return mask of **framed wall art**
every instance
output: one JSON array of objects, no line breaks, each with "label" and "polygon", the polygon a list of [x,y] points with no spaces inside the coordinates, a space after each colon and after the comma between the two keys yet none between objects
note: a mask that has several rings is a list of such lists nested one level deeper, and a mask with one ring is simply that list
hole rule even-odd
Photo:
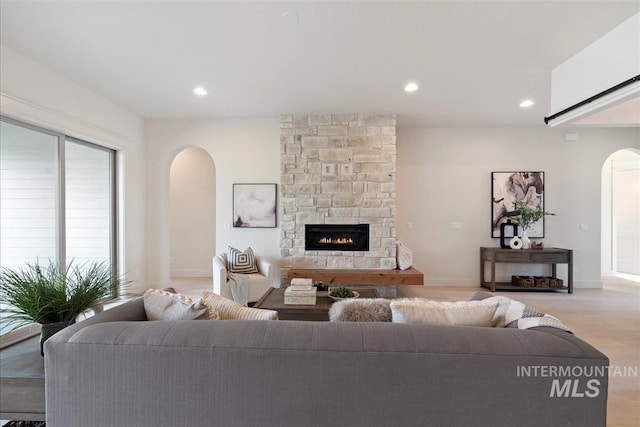
[{"label": "framed wall art", "polygon": [[[539,207],[544,211],[544,172],[540,171],[527,171],[523,172],[492,172],[492,237],[499,238],[502,224],[507,222],[509,218],[517,214],[513,207],[513,203],[516,199],[524,201],[526,205],[534,209]],[[540,220],[536,222],[529,228],[528,237],[544,237],[544,216]]]},{"label": "framed wall art", "polygon": [[277,223],[277,184],[233,184],[233,227],[240,228],[275,228]]}]

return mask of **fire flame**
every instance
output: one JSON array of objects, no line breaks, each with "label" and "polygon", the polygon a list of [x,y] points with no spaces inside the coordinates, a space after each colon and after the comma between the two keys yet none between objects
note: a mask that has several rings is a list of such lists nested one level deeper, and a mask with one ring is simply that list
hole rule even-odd
[{"label": "fire flame", "polygon": [[319,239],[318,243],[323,244],[354,244],[353,239],[346,237],[333,238],[329,237],[324,237]]}]

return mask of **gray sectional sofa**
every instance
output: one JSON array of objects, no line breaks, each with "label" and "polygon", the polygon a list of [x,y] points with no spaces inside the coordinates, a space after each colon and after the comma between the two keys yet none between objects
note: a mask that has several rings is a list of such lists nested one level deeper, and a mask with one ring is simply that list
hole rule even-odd
[{"label": "gray sectional sofa", "polygon": [[68,328],[48,340],[45,345],[46,400],[46,427],[279,426],[605,426],[606,420],[608,357],[572,334],[552,328],[519,329],[437,326],[385,323],[271,321],[146,321],[142,299],[136,299]]}]

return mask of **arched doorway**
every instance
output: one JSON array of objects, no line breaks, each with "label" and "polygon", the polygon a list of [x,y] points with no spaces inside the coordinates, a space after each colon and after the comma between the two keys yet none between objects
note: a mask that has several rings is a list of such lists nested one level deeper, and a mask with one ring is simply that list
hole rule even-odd
[{"label": "arched doorway", "polygon": [[211,277],[211,261],[215,251],[215,243],[216,239],[215,226],[216,222],[215,217],[215,166],[212,158],[206,151],[200,148],[191,147],[182,150],[175,156],[170,169],[170,278],[188,278]]},{"label": "arched doorway", "polygon": [[640,285],[640,150],[632,149],[624,149],[613,153],[605,162],[602,169],[602,277],[616,277],[627,279]]}]

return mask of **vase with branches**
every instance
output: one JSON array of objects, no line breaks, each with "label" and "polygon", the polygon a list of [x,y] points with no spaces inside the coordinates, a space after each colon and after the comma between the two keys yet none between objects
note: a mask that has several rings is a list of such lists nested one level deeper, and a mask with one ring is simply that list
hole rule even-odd
[{"label": "vase with branches", "polygon": [[516,198],[513,202],[513,209],[516,214],[510,217],[510,220],[522,227],[523,246],[526,250],[530,248],[530,242],[528,236],[528,232],[531,226],[544,217],[548,215],[555,215],[554,213],[546,211],[539,205],[532,207],[523,199]]}]

